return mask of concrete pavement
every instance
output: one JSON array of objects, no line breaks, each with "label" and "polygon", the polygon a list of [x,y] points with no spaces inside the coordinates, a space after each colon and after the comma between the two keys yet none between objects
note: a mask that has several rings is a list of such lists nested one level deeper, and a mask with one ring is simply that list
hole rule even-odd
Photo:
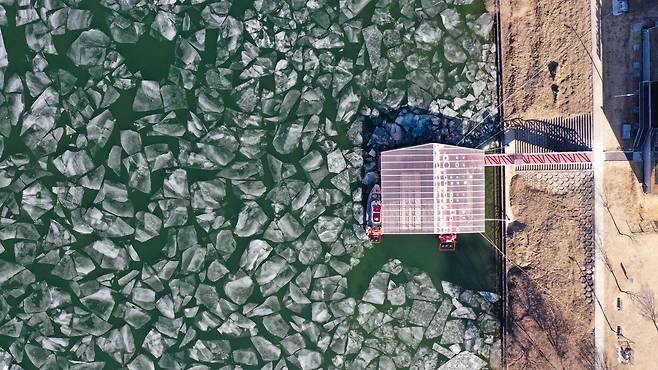
[{"label": "concrete pavement", "polygon": [[[595,249],[594,288],[594,294],[599,302],[605,302],[604,291],[604,269],[602,255],[604,246],[603,242],[603,206],[602,202],[603,182],[604,173],[603,168],[604,155],[603,148],[603,129],[609,126],[603,110],[603,82],[601,76],[596,72],[603,70],[602,61],[597,50],[600,50],[599,29],[600,0],[591,0],[591,19],[592,61],[593,102],[592,113],[593,124],[592,133],[592,148],[594,159],[593,167],[594,177],[594,245]],[[605,357],[605,337],[604,332],[606,328],[605,319],[601,307],[597,304],[595,308],[594,342],[595,349],[595,369],[602,369],[602,362],[597,360]]]}]

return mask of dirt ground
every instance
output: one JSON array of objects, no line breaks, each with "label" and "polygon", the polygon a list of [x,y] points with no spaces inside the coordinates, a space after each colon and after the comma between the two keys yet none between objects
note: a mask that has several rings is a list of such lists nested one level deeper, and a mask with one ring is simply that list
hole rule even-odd
[{"label": "dirt ground", "polygon": [[641,184],[636,179],[633,173],[639,171],[639,163],[631,165],[627,162],[620,162],[612,163],[605,163],[606,173],[603,194],[603,202],[605,211],[614,223],[610,226],[619,234],[634,234],[658,231],[655,223],[658,222],[658,197],[651,195],[647,196],[643,192]]},{"label": "dirt ground", "polygon": [[[507,170],[507,177],[513,179],[508,189],[510,210],[517,229],[509,234],[507,249],[509,257],[520,266],[510,263],[508,276],[509,326],[506,353],[508,369],[592,369],[595,357],[602,369],[655,368],[658,361],[655,344],[658,340],[658,325],[643,314],[637,297],[648,291],[652,297],[658,294],[658,254],[654,249],[658,244],[658,197],[643,195],[638,164],[623,162],[605,162],[600,166],[603,180],[597,219],[602,221],[597,236],[601,242],[597,266],[606,268],[596,270],[597,281],[603,286],[600,301],[605,319],[602,342],[604,358],[594,356],[592,337],[593,306],[584,301],[579,269],[568,256],[578,257],[582,252],[577,245],[569,241],[578,226],[568,217],[555,217],[577,206],[572,199],[539,191]],[[596,0],[593,12],[589,0],[500,0],[504,114],[505,119],[542,119],[592,113],[594,107],[597,141],[603,151],[632,149],[634,138],[622,139],[621,132],[624,121],[634,125],[638,118],[636,93],[641,65],[640,28],[658,21],[658,2],[642,0],[629,0],[630,13],[619,16],[611,16],[611,0]],[[632,365],[621,365],[617,359],[620,338],[634,348]],[[595,71],[592,67],[591,58],[602,61]]]},{"label": "dirt ground", "polygon": [[[508,369],[593,369],[593,306],[587,302],[583,294],[579,264],[585,259],[584,247],[574,240],[580,224],[570,216],[582,206],[576,198],[551,194],[533,188],[511,170],[505,175],[513,180],[508,188],[510,212],[519,229],[508,235],[507,254],[514,263],[508,263],[508,334],[505,352]],[[503,60],[503,104],[504,119],[544,119],[589,114],[592,109],[592,84],[590,2],[586,0],[500,0],[501,49]]]},{"label": "dirt ground", "polygon": [[[606,332],[603,346],[604,354],[602,361],[608,366],[603,369],[653,369],[658,359],[654,344],[658,341],[658,328],[643,314],[636,296],[648,291],[654,298],[658,292],[658,275],[655,268],[658,264],[658,254],[655,249],[658,244],[658,235],[655,231],[655,221],[658,217],[658,197],[643,195],[641,186],[636,181],[630,164],[626,162],[606,163],[606,174],[604,178],[605,208],[603,216],[603,234],[606,263],[603,306],[606,320]],[[631,365],[622,365],[617,359],[617,353],[620,343],[628,342],[633,351]],[[616,333],[618,327],[623,337],[618,337]],[[617,306],[617,298],[622,306],[620,310]],[[638,229],[638,225],[644,225],[644,230]]]},{"label": "dirt ground", "polygon": [[[655,344],[658,340],[658,329],[652,321],[643,315],[637,296],[647,291],[652,297],[658,294],[658,275],[655,270],[658,265],[658,254],[655,248],[658,244],[658,196],[642,194],[640,163],[617,162],[603,164],[602,215],[601,235],[605,270],[596,272],[602,274],[603,280],[601,298],[605,320],[600,349],[603,353],[602,369],[654,369],[658,360],[658,354],[655,350]],[[625,141],[620,134],[623,122],[635,123],[638,117],[635,107],[638,103],[636,96],[628,95],[634,93],[638,86],[641,61],[641,27],[658,21],[658,5],[655,1],[629,0],[630,12],[618,17],[608,15],[611,11],[611,2],[601,1],[600,19],[596,25],[600,30],[601,39],[595,44],[596,55],[601,57],[603,81],[601,103],[602,111],[601,138],[602,150],[631,149],[634,137]],[[629,343],[632,350],[632,362],[628,365],[621,364],[618,360],[619,343]],[[621,331],[622,336],[617,335],[616,330]]]},{"label": "dirt ground", "polygon": [[582,290],[580,262],[585,259],[585,252],[582,244],[574,242],[581,226],[576,216],[582,206],[579,197],[552,194],[534,187],[519,176],[512,178],[512,205],[516,220],[508,232],[508,319],[507,359],[508,369],[545,369],[549,368],[580,369],[591,368],[592,350],[592,326],[591,319],[593,306],[587,302]]},{"label": "dirt ground", "polygon": [[591,67],[588,51],[591,45],[590,30],[590,2],[585,0],[500,0],[501,19],[505,113],[506,119],[517,118],[549,118],[587,113],[591,106]]}]

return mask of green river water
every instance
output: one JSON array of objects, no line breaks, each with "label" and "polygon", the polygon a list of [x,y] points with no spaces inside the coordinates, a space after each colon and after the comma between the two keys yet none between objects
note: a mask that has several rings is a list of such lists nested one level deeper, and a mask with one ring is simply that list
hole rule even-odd
[{"label": "green river water", "polygon": [[[435,236],[387,236],[373,247],[364,240],[360,210],[363,164],[362,122],[377,108],[411,105],[443,113],[463,132],[496,115],[495,51],[490,22],[481,0],[338,0],[174,1],[99,0],[32,2],[0,0],[0,205],[0,368],[81,369],[353,369],[438,368],[444,366],[494,367],[500,336],[500,307],[475,291],[499,292],[500,257],[486,239],[478,235],[460,235],[456,252],[438,252]],[[496,181],[494,171],[487,170],[487,218],[495,218]],[[495,222],[487,222],[487,237],[497,241],[500,231]],[[406,300],[396,303],[390,297],[401,290]],[[480,137],[469,137],[465,145],[480,142]],[[454,283],[452,294],[442,281]]]}]

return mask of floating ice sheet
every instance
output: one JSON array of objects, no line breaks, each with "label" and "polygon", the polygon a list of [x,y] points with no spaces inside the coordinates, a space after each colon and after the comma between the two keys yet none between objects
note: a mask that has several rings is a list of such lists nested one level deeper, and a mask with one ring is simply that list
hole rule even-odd
[{"label": "floating ice sheet", "polygon": [[[337,8],[315,1],[257,1],[242,7],[229,1],[193,2],[182,7],[164,2],[157,7],[130,6],[116,1],[101,2],[93,11],[73,2],[0,4],[0,88],[0,151],[3,155],[0,186],[7,193],[0,236],[0,334],[13,339],[11,347],[0,349],[0,363],[53,368],[65,357],[71,368],[95,369],[124,367],[129,369],[230,367],[287,368],[434,368],[449,360],[445,351],[430,346],[450,337],[465,338],[458,348],[486,362],[499,352],[492,338],[500,327],[494,310],[499,297],[487,292],[461,291],[449,299],[429,278],[398,263],[385,264],[358,293],[350,276],[367,253],[362,229],[364,185],[377,182],[376,151],[428,137],[456,142],[473,123],[495,111],[495,48],[488,39],[493,24],[490,15],[470,14],[459,5],[472,2],[342,0]],[[376,117],[385,105],[395,110],[404,100],[443,115],[426,115],[409,107],[411,118],[383,117],[375,138],[364,136],[365,116]],[[24,53],[17,68],[11,50]],[[465,143],[476,146],[480,133]]]}]

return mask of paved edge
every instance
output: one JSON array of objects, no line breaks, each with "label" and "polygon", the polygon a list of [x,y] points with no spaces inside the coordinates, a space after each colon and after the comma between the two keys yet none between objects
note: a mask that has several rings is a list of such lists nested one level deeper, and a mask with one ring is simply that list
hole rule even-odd
[{"label": "paved edge", "polygon": [[[601,305],[605,304],[604,287],[604,281],[605,277],[602,256],[604,246],[603,241],[603,194],[604,158],[602,138],[602,129],[607,123],[603,110],[603,82],[596,71],[603,70],[601,58],[596,51],[599,44],[599,30],[601,19],[598,18],[601,0],[590,0],[591,12],[590,16],[592,48],[591,52],[592,60],[592,120],[592,149],[593,153],[594,197],[593,211],[594,223],[594,246],[595,250],[594,273],[594,293],[595,297]],[[600,305],[595,303],[594,332],[594,361],[595,369],[602,369],[603,363],[599,360],[604,358],[605,348],[605,325],[604,314]]]}]

